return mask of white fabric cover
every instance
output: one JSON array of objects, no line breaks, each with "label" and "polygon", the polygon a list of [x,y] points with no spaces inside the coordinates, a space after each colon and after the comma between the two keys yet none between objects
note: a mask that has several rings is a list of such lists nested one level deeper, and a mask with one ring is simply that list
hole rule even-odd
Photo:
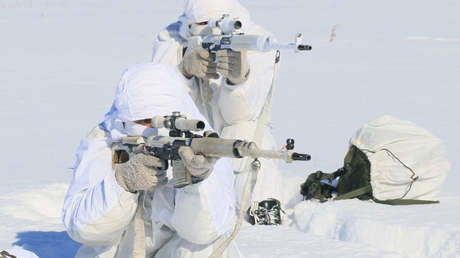
[{"label": "white fabric cover", "polygon": [[186,92],[182,91],[173,91],[173,89],[179,89],[184,81],[177,70],[171,68],[163,65],[141,64],[130,68],[125,71],[117,88],[114,104],[118,112],[116,116],[124,121],[133,121],[146,118],[150,118],[157,114],[170,114],[172,109],[190,109],[188,107],[192,103]]},{"label": "white fabric cover", "polygon": [[397,119],[390,116],[383,116],[375,120],[362,126],[351,139],[350,143],[356,146],[366,154],[371,164],[371,182],[373,195],[377,200],[406,199],[435,200],[450,169],[450,164],[447,158],[444,145],[440,139],[434,136],[426,130],[411,122]]},{"label": "white fabric cover", "polygon": [[[126,192],[117,184],[112,167],[112,158],[111,141],[115,138],[131,134],[118,124],[121,120],[171,114],[172,110],[183,112],[194,118],[203,119],[180,83],[180,78],[173,76],[177,72],[163,65],[144,64],[135,66],[126,70],[118,87],[114,103],[104,122],[93,130],[86,138],[82,140],[78,149],[73,178],[64,201],[63,214],[63,223],[71,237],[83,244],[76,257],[132,257],[133,237],[133,220],[138,204],[143,206],[145,211],[146,239],[146,246],[148,257],[205,257],[210,255],[217,240],[225,235],[233,228],[235,213],[235,202],[233,190],[233,174],[231,168],[231,159],[221,159],[217,162],[211,175],[202,182],[176,190],[171,184],[157,188],[154,192],[146,192],[145,199],[139,200],[139,194]],[[224,257],[241,257],[236,247],[232,244]],[[144,105],[130,105],[132,101],[139,101]],[[157,77],[150,75],[159,73],[171,74]],[[150,99],[142,101],[141,96]],[[170,101],[163,101],[162,97]]]},{"label": "white fabric cover", "polygon": [[[193,79],[189,80],[187,88],[195,103],[214,129],[224,138],[238,138],[246,140],[253,140],[256,121],[260,115],[271,85],[274,71],[275,51],[265,52],[248,51],[248,58],[250,65],[250,73],[247,81],[238,85],[228,85],[224,77],[207,83]],[[199,22],[213,18],[217,18],[224,14],[229,14],[233,18],[239,18],[243,23],[242,31],[247,34],[266,35],[272,34],[252,22],[248,12],[237,0],[185,0],[184,13],[179,17],[179,21],[170,25],[157,35],[153,44],[152,62],[165,64],[178,67],[182,59],[183,48],[187,43],[187,37],[184,32],[186,25],[192,22]],[[261,200],[269,198],[276,198],[284,202],[281,186],[283,180],[282,175],[278,168],[278,162],[273,160],[262,160],[262,168],[253,195],[253,200]],[[263,148],[274,149],[279,149],[276,144],[270,127],[266,127]],[[241,194],[246,174],[237,174],[236,192]],[[245,166],[242,159],[233,159],[233,167],[236,172],[241,172]]]}]

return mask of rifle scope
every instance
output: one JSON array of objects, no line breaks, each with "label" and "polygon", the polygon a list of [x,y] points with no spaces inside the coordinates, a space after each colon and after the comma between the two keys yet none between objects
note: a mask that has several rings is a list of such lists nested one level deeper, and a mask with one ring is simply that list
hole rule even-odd
[{"label": "rifle scope", "polygon": [[205,128],[205,124],[202,120],[188,119],[184,116],[183,116],[178,112],[173,112],[172,116],[156,116],[152,118],[152,126],[155,128],[166,128],[171,130],[188,131],[200,131]]},{"label": "rifle scope", "polygon": [[230,34],[236,30],[237,30],[241,29],[243,25],[241,20],[240,20],[236,18],[230,18],[229,14],[224,14],[220,19],[216,20],[210,20],[208,23],[211,28],[217,27],[221,30],[223,34]]}]

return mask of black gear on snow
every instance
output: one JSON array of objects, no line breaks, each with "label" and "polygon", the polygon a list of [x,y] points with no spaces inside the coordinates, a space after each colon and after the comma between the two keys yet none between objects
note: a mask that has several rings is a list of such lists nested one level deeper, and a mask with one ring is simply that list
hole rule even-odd
[{"label": "black gear on snow", "polygon": [[247,211],[248,218],[249,222],[253,225],[257,224],[260,225],[278,225],[282,224],[281,212],[285,212],[281,209],[280,201],[274,198],[270,198],[259,202],[255,202]]}]

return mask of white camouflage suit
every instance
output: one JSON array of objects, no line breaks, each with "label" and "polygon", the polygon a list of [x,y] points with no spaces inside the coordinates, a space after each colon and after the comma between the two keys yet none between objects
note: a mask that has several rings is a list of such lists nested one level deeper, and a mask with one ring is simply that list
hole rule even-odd
[{"label": "white camouflage suit", "polygon": [[[178,71],[164,65],[143,64],[131,67],[125,71],[120,82],[111,111],[106,114],[104,121],[82,140],[78,149],[73,178],[64,201],[63,214],[63,222],[70,236],[75,240],[83,244],[76,257],[119,257],[126,258],[133,257],[135,215],[139,205],[142,205],[145,236],[146,257],[174,258],[179,257],[195,258],[208,257],[233,228],[235,217],[235,201],[233,189],[233,176],[230,159],[221,158],[217,162],[210,176],[201,182],[178,189],[174,188],[170,183],[158,187],[153,191],[143,191],[144,198],[140,199],[140,194],[125,191],[117,182],[112,164],[112,142],[124,136],[133,135],[142,135],[146,136],[158,134],[158,130],[139,125],[131,128],[124,127],[123,122],[137,120],[142,117],[152,117],[156,115],[167,115],[174,111],[179,111],[189,117],[205,120],[198,111],[182,85],[184,79]],[[242,257],[233,242],[222,257]]]},{"label": "white camouflage suit", "polygon": [[[231,138],[247,140],[254,140],[257,121],[262,111],[271,87],[274,73],[276,51],[265,52],[247,51],[250,68],[248,79],[243,83],[236,85],[229,85],[223,75],[218,79],[205,80],[192,77],[188,82],[188,90],[200,111],[223,138]],[[251,21],[247,10],[236,0],[185,0],[184,13],[179,17],[179,21],[168,26],[156,36],[153,46],[153,54],[152,59],[153,63],[162,63],[177,67],[181,62],[189,33],[187,25],[194,22],[201,22],[219,18],[224,14],[229,14],[231,18],[237,18],[243,22],[242,31],[247,34],[264,35],[272,35]],[[269,198],[276,198],[283,201],[281,189],[282,175],[278,168],[278,161],[262,159],[262,167],[251,199],[260,201]],[[241,199],[242,190],[245,182],[246,174],[241,174],[244,170],[247,160],[243,159],[233,159],[233,167],[235,174],[235,189],[238,204]],[[264,129],[263,148],[270,149],[278,149],[269,126]]]}]

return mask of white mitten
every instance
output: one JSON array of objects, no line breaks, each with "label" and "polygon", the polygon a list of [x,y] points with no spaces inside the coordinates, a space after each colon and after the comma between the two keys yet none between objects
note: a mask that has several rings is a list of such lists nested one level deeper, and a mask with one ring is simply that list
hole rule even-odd
[{"label": "white mitten", "polygon": [[167,184],[167,178],[166,171],[162,169],[164,165],[163,161],[156,157],[144,154],[145,153],[139,153],[130,156],[130,158],[127,162],[119,164],[115,164],[115,176],[118,183],[125,191],[134,192],[141,190],[154,190],[159,185]]},{"label": "white mitten", "polygon": [[190,78],[193,76],[200,78],[204,78],[208,79],[213,78],[218,78],[219,76],[216,71],[216,64],[212,62],[212,59],[208,51],[200,47],[201,48],[196,48],[191,50],[187,49],[187,50],[180,65],[180,70],[185,77]]},{"label": "white mitten", "polygon": [[196,155],[190,147],[184,146],[179,148],[179,154],[185,166],[190,173],[192,175],[196,177],[204,179],[208,177],[211,173],[216,162],[219,158],[207,157],[200,154]]},{"label": "white mitten", "polygon": [[247,59],[247,55],[246,51],[243,51],[221,50],[217,52],[217,71],[222,75],[227,78],[230,83],[235,85],[240,84],[246,81],[249,75],[249,71],[250,67]]}]

